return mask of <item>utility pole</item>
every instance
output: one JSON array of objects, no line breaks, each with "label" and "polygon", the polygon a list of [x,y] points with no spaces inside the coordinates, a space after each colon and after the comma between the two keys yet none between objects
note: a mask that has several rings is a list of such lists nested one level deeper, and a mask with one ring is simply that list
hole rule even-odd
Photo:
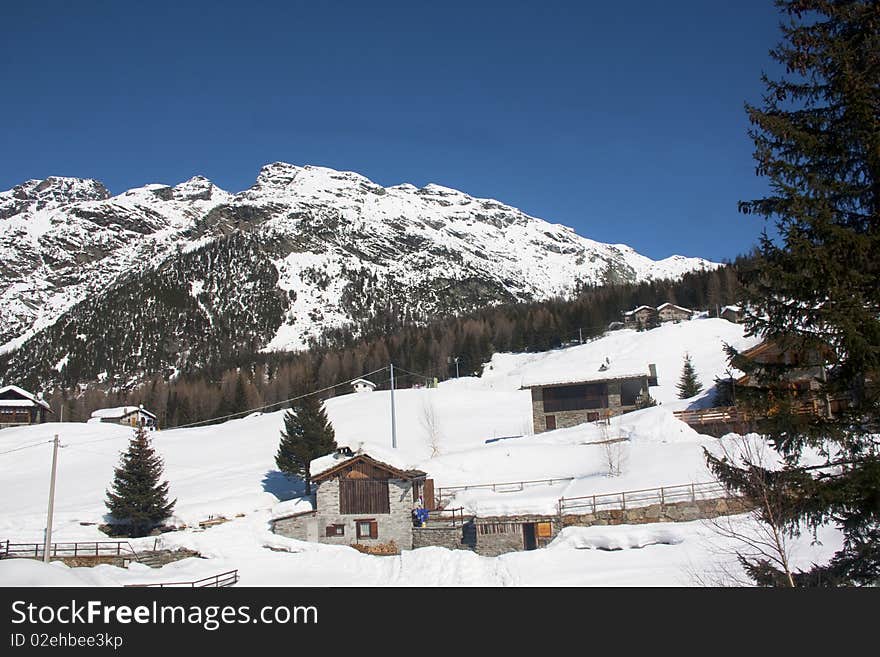
[{"label": "utility pole", "polygon": [[583,344],[582,328],[579,328],[579,340],[580,344]]},{"label": "utility pole", "polygon": [[53,455],[48,506],[47,523],[44,548],[44,556],[43,561],[49,563],[53,518],[55,489],[57,462],[59,443],[59,436],[55,433],[54,440]]},{"label": "utility pole", "polygon": [[395,401],[394,396],[394,391],[395,387],[394,380],[394,367],[392,362],[390,365],[391,391],[391,418],[392,440],[392,447],[397,449],[396,428]]}]

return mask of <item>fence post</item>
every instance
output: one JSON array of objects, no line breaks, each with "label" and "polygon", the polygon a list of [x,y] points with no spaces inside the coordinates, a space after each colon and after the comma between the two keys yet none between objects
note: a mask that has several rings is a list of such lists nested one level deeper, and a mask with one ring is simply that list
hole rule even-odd
[{"label": "fence post", "polygon": [[622,510],[626,510],[625,497],[625,492],[622,492],[621,495],[621,505]]},{"label": "fence post", "polygon": [[596,507],[596,495],[593,495],[592,498],[592,504],[593,512],[594,516],[597,512]]},{"label": "fence post", "polygon": [[660,502],[661,508],[663,507],[665,503],[664,488],[660,486]]},{"label": "fence post", "polygon": [[692,502],[696,503],[695,502],[696,500],[695,491],[695,484],[693,483],[691,483]]}]

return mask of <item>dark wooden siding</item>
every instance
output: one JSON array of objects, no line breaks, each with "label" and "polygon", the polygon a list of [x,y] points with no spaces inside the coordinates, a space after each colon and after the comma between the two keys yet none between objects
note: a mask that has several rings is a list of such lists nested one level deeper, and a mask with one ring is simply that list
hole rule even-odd
[{"label": "dark wooden siding", "polygon": [[544,408],[545,412],[556,412],[589,409],[604,408],[608,406],[608,387],[606,383],[595,383],[591,384],[585,384],[543,388],[543,394]]},{"label": "dark wooden siding", "polygon": [[392,474],[386,470],[378,468],[367,462],[358,461],[341,470],[339,474],[342,478],[353,479],[387,480],[392,477]]},{"label": "dark wooden siding", "polygon": [[426,479],[424,483],[423,500],[424,508],[431,510],[436,508],[434,488],[434,483],[433,479]]},{"label": "dark wooden siding", "polygon": [[387,479],[382,480],[370,479],[352,479],[340,478],[340,514],[390,514],[389,487]]}]

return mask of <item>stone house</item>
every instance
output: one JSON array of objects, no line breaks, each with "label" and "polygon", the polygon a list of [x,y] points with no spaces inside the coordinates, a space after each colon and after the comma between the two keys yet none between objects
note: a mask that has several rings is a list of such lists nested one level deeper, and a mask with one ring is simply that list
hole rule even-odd
[{"label": "stone house", "polygon": [[34,394],[14,385],[8,385],[0,388],[0,429],[8,427],[46,423],[46,413],[52,413],[49,405],[43,398],[41,393]]},{"label": "stone house", "polygon": [[314,460],[310,468],[312,485],[316,485],[314,509],[273,518],[271,530],[281,535],[301,540],[344,545],[358,544],[373,547],[394,542],[398,549],[413,549],[413,510],[423,505],[430,509],[433,505],[433,483],[423,471],[406,469],[377,460],[365,453],[353,453],[349,448],[342,448],[335,453]]},{"label": "stone house", "polygon": [[689,320],[694,316],[694,311],[668,302],[658,306],[656,310],[658,318],[661,323],[671,321],[676,322]]},{"label": "stone house", "polygon": [[637,409],[649,399],[649,385],[656,385],[656,367],[651,363],[647,372],[627,371],[615,371],[610,367],[603,373],[575,378],[565,381],[535,381],[522,386],[531,391],[534,433],[575,426],[586,422],[597,421]]}]

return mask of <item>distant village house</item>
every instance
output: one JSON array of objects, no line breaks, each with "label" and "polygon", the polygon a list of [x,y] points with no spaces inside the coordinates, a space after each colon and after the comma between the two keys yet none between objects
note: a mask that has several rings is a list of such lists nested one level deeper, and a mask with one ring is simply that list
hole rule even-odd
[{"label": "distant village house", "polygon": [[626,328],[648,328],[653,322],[657,321],[656,309],[652,306],[642,305],[630,311],[624,312],[624,324]]},{"label": "distant village house", "polygon": [[644,305],[623,313],[624,324],[625,328],[639,328],[648,329],[661,323],[686,321],[692,319],[695,314],[693,310],[667,302],[656,307]]},{"label": "distant village house", "polygon": [[49,405],[43,398],[41,393],[34,394],[14,385],[8,385],[0,389],[0,429],[10,427],[46,423],[46,413],[52,413]]},{"label": "distant village house", "polygon": [[667,302],[657,307],[658,318],[661,323],[668,322],[678,322],[692,319],[695,311]]},{"label": "distant village house", "polygon": [[113,408],[99,409],[93,412],[89,421],[93,422],[114,423],[134,427],[141,426],[154,431],[157,427],[157,419],[156,415],[144,409],[143,406],[123,406]]},{"label": "distant village house", "polygon": [[740,306],[733,305],[723,306],[719,314],[719,317],[733,323],[741,323],[743,316]]},{"label": "distant village house", "polygon": [[376,384],[363,378],[360,378],[353,381],[351,385],[356,393],[371,392],[376,388]]}]

